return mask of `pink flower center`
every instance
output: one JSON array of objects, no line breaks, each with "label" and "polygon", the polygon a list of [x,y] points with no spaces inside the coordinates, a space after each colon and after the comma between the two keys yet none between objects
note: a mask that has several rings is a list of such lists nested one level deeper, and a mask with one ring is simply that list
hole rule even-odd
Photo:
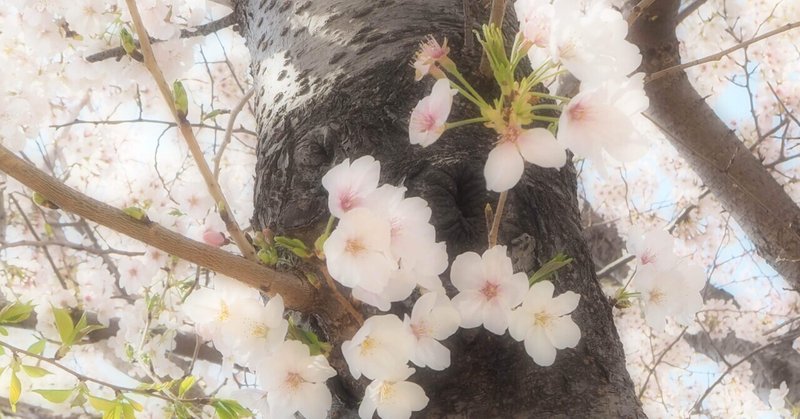
[{"label": "pink flower center", "polygon": [[485,296],[487,301],[490,301],[495,298],[498,294],[498,290],[499,286],[496,284],[487,281],[484,285],[480,292]]},{"label": "pink flower center", "polygon": [[434,115],[430,113],[424,113],[420,115],[420,121],[421,131],[426,132],[434,131],[436,127],[436,121]]},{"label": "pink flower center", "polygon": [[582,121],[586,118],[588,111],[585,105],[579,102],[569,108],[568,112],[569,118],[573,121]]},{"label": "pink flower center", "polygon": [[339,200],[340,206],[345,212],[350,210],[358,206],[359,202],[358,198],[353,191],[349,190],[339,193]]},{"label": "pink flower center", "polygon": [[641,255],[640,259],[643,265],[645,265],[653,262],[656,260],[656,256],[652,251],[648,249]]}]

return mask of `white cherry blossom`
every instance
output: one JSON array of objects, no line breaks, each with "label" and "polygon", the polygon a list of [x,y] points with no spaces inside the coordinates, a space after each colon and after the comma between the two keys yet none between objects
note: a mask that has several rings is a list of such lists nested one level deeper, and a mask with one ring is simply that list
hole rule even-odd
[{"label": "white cherry blossom", "polygon": [[635,127],[634,120],[648,107],[649,101],[643,90],[643,74],[638,74],[623,82],[604,83],[597,87],[584,90],[577,95],[565,106],[559,119],[558,140],[578,157],[591,159],[593,164],[597,165],[599,170],[604,171],[606,154],[619,162],[628,162],[638,159],[650,148]]},{"label": "white cherry blossom", "polygon": [[281,295],[276,295],[264,306],[257,300],[246,299],[235,305],[231,312],[231,326],[224,331],[227,337],[234,341],[238,350],[239,358],[237,362],[242,365],[251,365],[256,360],[268,354],[280,345],[286,336],[288,328],[288,321],[283,318],[284,310],[284,303]]},{"label": "white cherry blossom", "polygon": [[400,319],[394,315],[379,315],[368,318],[352,339],[342,343],[341,349],[353,377],[358,379],[362,374],[370,379],[377,379],[390,376],[400,367],[405,367],[411,356],[413,349],[413,337]]},{"label": "white cherry blossom", "polygon": [[695,315],[703,307],[703,301],[700,293],[705,285],[706,278],[703,269],[696,265],[692,264],[687,265],[679,264],[668,270],[660,270],[655,266],[651,264],[638,267],[632,283],[633,288],[640,293],[640,299],[644,307],[645,320],[650,327],[657,331],[663,331],[667,316],[671,316],[680,323],[687,324],[692,321]]},{"label": "white cherry blossom", "polygon": [[397,265],[390,252],[391,236],[391,224],[384,218],[379,216],[367,208],[356,208],[345,213],[337,226],[325,243],[323,247],[329,272],[334,279],[343,285],[352,288],[358,286],[370,292],[378,293],[382,291],[386,285],[392,272],[397,269]]},{"label": "white cherry blossom", "polygon": [[354,160],[351,165],[349,157],[338,165],[330,169],[322,178],[322,185],[327,190],[329,210],[332,215],[339,218],[352,209],[363,206],[365,197],[377,188],[380,174],[380,163],[371,156],[366,155]]},{"label": "white cherry blossom", "polygon": [[437,62],[447,58],[449,51],[446,38],[441,45],[432,37],[428,37],[426,40],[420,43],[419,48],[415,56],[415,60],[412,65],[415,70],[415,80],[417,81],[421,80],[424,76],[431,73]]},{"label": "white cherry blossom", "polygon": [[359,408],[359,416],[363,419],[371,419],[376,412],[381,419],[409,419],[412,412],[421,410],[428,404],[429,400],[422,387],[414,383],[405,380],[414,373],[414,369],[405,367],[396,370],[389,376],[374,381],[367,386],[364,397]]},{"label": "white cherry blossom", "polygon": [[637,229],[634,229],[629,233],[626,244],[628,253],[636,256],[637,264],[640,266],[652,264],[659,270],[664,270],[672,267],[679,261],[673,251],[675,241],[671,234],[662,230],[654,230],[647,232],[643,232]]},{"label": "white cherry blossom", "polygon": [[564,148],[548,130],[542,128],[524,129],[517,127],[509,127],[489,154],[484,170],[484,176],[486,180],[487,189],[498,192],[503,192],[515,186],[521,177],[524,170],[524,162],[526,161],[542,167],[553,168],[562,167],[566,161],[566,153]]},{"label": "white cherry blossom", "polygon": [[322,355],[311,356],[307,346],[297,341],[290,340],[282,343],[271,356],[264,359],[262,364],[257,368],[257,374],[264,388],[267,392],[267,401],[270,411],[270,418],[294,418],[297,411],[308,419],[324,419],[330,409],[332,401],[331,393],[325,384],[326,380],[336,375],[335,369],[331,368],[326,358]]},{"label": "white cherry blossom", "polygon": [[472,328],[482,325],[491,332],[500,335],[506,331],[508,324],[508,317],[512,309],[521,303],[528,289],[528,278],[524,272],[514,274],[511,260],[506,254],[506,246],[498,245],[485,251],[482,256],[472,252],[463,253],[456,258],[451,268],[451,282],[461,292],[453,298],[453,303],[461,316],[461,327]]},{"label": "white cherry blossom", "polygon": [[418,144],[426,147],[434,143],[441,135],[444,131],[446,122],[451,110],[453,97],[458,91],[450,88],[450,82],[445,77],[436,81],[433,87],[431,94],[420,100],[413,110],[409,122],[409,130],[410,142],[413,144]]},{"label": "white cherry blossom", "polygon": [[509,332],[513,338],[519,341],[524,341],[527,352],[539,366],[549,366],[553,364],[558,349],[575,347],[580,340],[581,332],[570,316],[579,303],[580,296],[570,290],[553,298],[554,286],[551,281],[540,281],[533,285],[525,296],[522,305],[513,311],[509,323]]},{"label": "white cherry blossom", "polygon": [[428,367],[435,370],[443,370],[450,366],[450,351],[439,342],[446,339],[458,330],[460,322],[460,315],[451,302],[444,294],[431,292],[423,295],[416,301],[410,317],[406,315],[403,323],[408,327],[415,339],[414,350],[411,356],[411,362],[421,367]]}]

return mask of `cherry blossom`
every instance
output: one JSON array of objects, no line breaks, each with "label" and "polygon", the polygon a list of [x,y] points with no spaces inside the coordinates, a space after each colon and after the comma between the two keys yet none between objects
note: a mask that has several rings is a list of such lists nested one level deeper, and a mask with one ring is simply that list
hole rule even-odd
[{"label": "cherry blossom", "polygon": [[484,170],[484,176],[486,180],[487,189],[498,192],[503,192],[513,187],[520,179],[524,170],[524,162],[526,161],[542,167],[553,168],[562,167],[566,161],[566,153],[564,148],[548,130],[541,128],[535,128],[526,130],[518,127],[509,127],[489,154]]},{"label": "cherry blossom", "polygon": [[691,323],[696,313],[703,307],[703,301],[700,292],[705,287],[706,277],[702,268],[693,264],[686,265],[680,264],[668,270],[660,270],[653,264],[640,266],[631,284],[639,293],[644,307],[645,320],[650,327],[657,331],[663,331],[668,316],[673,316],[679,323],[686,324]]},{"label": "cherry blossom", "polygon": [[203,241],[207,244],[211,246],[220,247],[228,243],[229,243],[225,235],[218,231],[210,230],[206,230],[203,234]]},{"label": "cherry blossom", "polygon": [[[554,62],[559,62],[577,78],[585,84],[595,84],[608,80],[616,80],[623,79],[638,68],[641,62],[641,56],[637,47],[626,40],[628,25],[621,14],[602,1],[596,1],[584,6],[580,0],[556,0],[553,5],[553,16],[550,37],[550,52]],[[597,36],[598,27],[603,27],[603,36]]]},{"label": "cherry blossom", "polygon": [[363,419],[371,419],[377,410],[378,417],[385,419],[406,419],[410,417],[412,412],[421,410],[428,404],[429,400],[422,387],[414,383],[405,380],[415,372],[413,368],[399,368],[387,377],[373,381],[367,386],[364,397],[359,408],[359,416]]},{"label": "cherry blossom", "polygon": [[322,355],[311,356],[307,346],[297,341],[290,340],[282,343],[271,356],[264,359],[262,364],[257,368],[258,377],[267,393],[267,401],[270,411],[270,416],[274,418],[293,418],[297,412],[309,419],[324,419],[330,409],[333,397],[324,382],[337,374],[330,366],[326,358]]},{"label": "cherry blossom", "polygon": [[637,257],[637,262],[640,266],[652,264],[660,270],[668,269],[674,266],[679,261],[673,251],[674,243],[674,238],[668,232],[661,230],[655,230],[644,233],[635,229],[630,232],[626,243],[628,252]]},{"label": "cherry blossom", "polygon": [[284,310],[283,300],[280,295],[276,295],[267,302],[266,307],[255,300],[249,299],[242,301],[231,310],[231,325],[225,331],[226,337],[234,341],[238,349],[240,365],[252,365],[254,361],[266,355],[279,346],[286,336],[288,328],[288,321],[283,318]]},{"label": "cherry blossom", "polygon": [[414,349],[410,361],[421,367],[428,367],[435,370],[443,370],[450,366],[450,351],[439,342],[446,339],[457,331],[460,323],[460,315],[446,295],[431,292],[423,295],[417,300],[412,310],[411,316],[405,315],[404,324],[408,327],[415,339]]},{"label": "cherry blossom", "polygon": [[634,119],[647,108],[649,102],[643,90],[643,74],[638,74],[625,82],[604,83],[597,87],[581,91],[565,106],[559,119],[558,140],[580,158],[589,158],[603,172],[606,154],[621,162],[628,162],[638,159],[649,149],[634,125]]},{"label": "cherry blossom", "polygon": [[551,20],[552,22],[554,10],[551,4],[536,0],[517,0],[514,4],[515,13],[520,23],[520,31],[528,42],[532,43],[532,47],[528,50],[528,56],[533,68],[537,68],[546,62],[549,58],[548,50],[550,42]]},{"label": "cherry blossom", "polygon": [[386,219],[379,216],[367,208],[356,208],[344,214],[338,225],[326,241],[323,248],[326,256],[327,267],[332,277],[341,284],[352,288],[358,286],[370,292],[378,293],[382,291],[386,285],[392,272],[397,269],[397,265],[390,252],[391,236],[391,225]]},{"label": "cherry blossom", "polygon": [[430,35],[425,41],[421,42],[413,63],[415,71],[415,80],[418,81],[428,74],[436,71],[436,63],[446,59],[449,52],[446,38],[441,45]]},{"label": "cherry blossom", "polygon": [[399,367],[403,367],[408,363],[413,351],[414,339],[400,319],[394,315],[379,315],[368,318],[352,339],[342,343],[341,349],[353,377],[358,379],[362,374],[370,379],[377,379],[391,376]]},{"label": "cherry blossom", "polygon": [[770,407],[777,413],[778,413],[783,417],[791,417],[791,412],[786,407],[786,396],[788,395],[789,391],[786,381],[783,381],[778,388],[770,390],[768,398]]},{"label": "cherry blossom", "polygon": [[580,296],[570,290],[553,298],[554,288],[552,282],[546,280],[538,282],[531,287],[525,297],[521,306],[513,311],[509,323],[509,332],[514,339],[525,342],[526,351],[539,366],[551,366],[555,359],[557,349],[571,348],[576,346],[581,336],[580,330],[569,315],[574,311],[580,301]]},{"label": "cherry blossom", "polygon": [[445,77],[436,81],[430,95],[420,100],[413,110],[409,122],[409,130],[410,142],[413,144],[418,144],[426,147],[434,143],[441,135],[444,131],[446,122],[451,110],[453,97],[458,91],[450,88],[450,82]]},{"label": "cherry blossom", "polygon": [[528,278],[524,272],[514,274],[511,260],[506,254],[506,246],[498,245],[485,251],[482,256],[472,252],[463,253],[456,258],[451,268],[451,282],[461,292],[453,298],[453,303],[461,316],[461,327],[472,328],[482,325],[492,333],[502,335],[508,327],[508,317],[512,309],[521,303],[528,289]]},{"label": "cherry blossom", "polygon": [[365,155],[350,163],[349,157],[338,165],[329,170],[322,178],[322,184],[329,194],[328,201],[330,213],[334,216],[339,218],[352,209],[362,206],[367,195],[374,191],[378,185],[380,173],[380,163],[371,156]]}]

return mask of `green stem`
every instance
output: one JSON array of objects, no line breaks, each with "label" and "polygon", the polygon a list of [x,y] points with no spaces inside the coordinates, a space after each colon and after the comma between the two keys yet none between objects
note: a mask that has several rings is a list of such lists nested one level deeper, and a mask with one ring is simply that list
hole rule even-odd
[{"label": "green stem", "polygon": [[540,105],[535,105],[531,107],[532,112],[533,111],[540,110],[552,110],[561,111],[562,109],[562,105],[550,104],[538,104]]},{"label": "green stem", "polygon": [[532,115],[531,118],[533,120],[548,122],[554,123],[558,123],[559,119],[559,118],[541,116],[537,115]]},{"label": "green stem", "polygon": [[445,124],[445,130],[455,128],[466,125],[476,123],[489,121],[489,119],[485,117],[477,117],[473,118]]},{"label": "green stem", "polygon": [[331,233],[336,219],[337,218],[332,215],[331,214],[328,221],[323,235],[328,237]]},{"label": "green stem", "polygon": [[570,98],[562,96],[553,95],[539,92],[531,91],[530,94],[535,97],[545,98],[550,99],[561,101],[568,101],[571,99]]},{"label": "green stem", "polygon": [[454,69],[448,70],[449,73],[456,77],[457,80],[464,85],[464,87],[471,94],[473,99],[473,103],[475,103],[480,107],[490,107],[481,96],[469,83],[461,74],[457,69],[453,68]]}]

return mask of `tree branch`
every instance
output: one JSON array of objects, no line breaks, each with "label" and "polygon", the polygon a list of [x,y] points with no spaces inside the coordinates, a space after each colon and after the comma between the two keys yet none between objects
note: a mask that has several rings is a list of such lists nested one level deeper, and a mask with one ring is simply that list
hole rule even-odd
[{"label": "tree branch", "polygon": [[149,37],[138,10],[135,0],[125,0],[141,43],[141,51],[144,58],[144,63],[157,85],[173,116],[196,164],[217,207],[218,212],[233,240],[245,258],[252,261],[256,261],[256,253],[251,243],[247,240],[230,210],[230,206],[219,184],[215,179],[201,150],[191,126],[183,115],[179,115],[175,102],[174,95],[158,65],[154,55]]},{"label": "tree branch", "polygon": [[307,312],[311,310],[314,305],[311,287],[304,281],[288,273],[279,272],[217,248],[192,240],[147,220],[142,221],[134,219],[120,210],[82,194],[27,163],[0,144],[0,169],[26,186],[40,193],[66,211],[73,213],[178,257],[224,275],[231,277],[263,291],[270,295],[281,294],[289,308]]}]

